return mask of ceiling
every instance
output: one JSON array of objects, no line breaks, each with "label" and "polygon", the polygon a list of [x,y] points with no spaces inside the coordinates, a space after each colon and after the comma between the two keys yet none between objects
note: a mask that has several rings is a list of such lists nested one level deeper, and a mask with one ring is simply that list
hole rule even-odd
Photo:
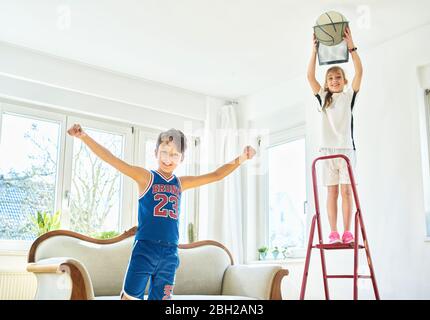
[{"label": "ceiling", "polygon": [[27,0],[1,0],[0,5],[0,40],[91,65],[217,97],[236,98],[250,94],[285,81],[305,72],[310,50],[313,25],[320,13],[330,10],[340,11],[349,19],[356,44],[362,49],[366,49],[423,25],[430,23],[430,0],[328,0],[324,1],[260,0],[100,0],[96,1],[80,0]]}]

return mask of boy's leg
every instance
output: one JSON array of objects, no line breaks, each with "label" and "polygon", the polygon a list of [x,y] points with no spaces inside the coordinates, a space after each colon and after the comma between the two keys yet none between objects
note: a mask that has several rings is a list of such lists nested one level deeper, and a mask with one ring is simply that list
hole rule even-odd
[{"label": "boy's leg", "polygon": [[149,273],[142,274],[133,270],[128,269],[124,282],[124,286],[121,295],[121,300],[143,300],[145,291],[150,275]]},{"label": "boy's leg", "polygon": [[179,265],[179,260],[177,252],[177,248],[170,248],[166,247],[164,253],[165,253],[164,257],[160,261],[160,263],[156,271],[151,278],[150,281],[149,293],[148,300],[171,300],[173,296],[173,289],[175,282],[176,269]]},{"label": "boy's leg", "polygon": [[173,291],[175,279],[175,273],[171,274],[156,274],[151,277],[150,284],[148,300],[171,300],[173,297]]},{"label": "boy's leg", "polygon": [[158,263],[158,253],[153,251],[157,249],[155,248],[145,241],[137,241],[132,251],[128,268],[125,276],[121,298],[125,300],[143,300],[144,298],[145,291],[149,278],[154,271]]}]

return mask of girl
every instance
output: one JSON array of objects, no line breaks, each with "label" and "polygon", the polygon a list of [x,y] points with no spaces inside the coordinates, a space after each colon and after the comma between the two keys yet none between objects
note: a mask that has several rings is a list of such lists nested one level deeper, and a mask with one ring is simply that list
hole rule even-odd
[{"label": "girl", "polygon": [[[343,69],[337,66],[329,68],[325,77],[324,88],[319,83],[315,77],[315,69],[318,44],[315,35],[312,54],[308,69],[307,77],[313,92],[318,100],[321,119],[321,140],[320,151],[322,156],[337,154],[344,154],[351,160],[351,164],[355,166],[356,159],[353,135],[353,110],[357,94],[360,88],[363,71],[362,64],[348,27],[345,31],[344,39],[346,42],[354,64],[355,74],[350,88],[344,90],[348,82]],[[352,211],[352,191],[346,163],[343,159],[332,159],[323,161],[323,183],[328,187],[327,200],[327,210],[331,231],[329,238],[329,243],[354,243],[354,237],[350,231]],[[339,191],[339,184],[341,189],[344,228],[344,232],[341,240],[337,227],[337,203]]]},{"label": "girl", "polygon": [[95,141],[83,131],[80,125],[76,124],[67,131],[71,136],[81,139],[97,156],[124,174],[132,178],[138,184],[139,192],[138,226],[132,251],[121,294],[122,300],[137,299],[143,299],[148,279],[150,283],[148,300],[170,300],[172,296],[176,271],[179,264],[178,251],[180,202],[182,192],[223,179],[237,168],[245,161],[254,157],[256,152],[252,147],[248,146],[244,149],[243,153],[233,161],[208,174],[197,176],[189,176],[177,177],[172,173],[183,160],[186,147],[186,138],[180,130],[171,129],[158,135],[155,152],[158,163],[158,170],[149,170],[129,164],[116,157],[109,151]]}]

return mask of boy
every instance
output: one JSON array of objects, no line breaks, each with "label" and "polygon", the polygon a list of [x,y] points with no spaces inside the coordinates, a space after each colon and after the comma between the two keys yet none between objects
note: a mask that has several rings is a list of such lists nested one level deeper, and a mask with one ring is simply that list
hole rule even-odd
[{"label": "boy", "polygon": [[148,279],[150,283],[148,300],[170,300],[172,296],[176,270],[179,265],[178,251],[179,233],[179,212],[181,196],[183,191],[221,180],[235,170],[245,161],[253,158],[256,152],[252,147],[247,146],[242,154],[232,161],[205,175],[176,177],[173,173],[179,164],[183,161],[186,148],[186,138],[181,131],[173,129],[160,133],[157,140],[155,153],[158,163],[158,170],[149,170],[140,167],[131,165],[114,156],[111,152],[99,144],[84,132],[79,124],[75,124],[68,131],[69,135],[80,139],[100,158],[138,183],[139,193],[138,226],[132,251],[121,294],[123,300],[143,299]]}]

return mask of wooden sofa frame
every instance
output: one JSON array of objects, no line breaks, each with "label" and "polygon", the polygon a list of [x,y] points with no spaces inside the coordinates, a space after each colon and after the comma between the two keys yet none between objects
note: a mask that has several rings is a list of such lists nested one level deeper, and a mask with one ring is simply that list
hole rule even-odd
[{"label": "wooden sofa frame", "polygon": [[[66,272],[65,270],[70,270],[70,275],[73,281],[72,295],[71,300],[89,300],[86,293],[85,282],[80,271],[73,265],[66,262],[60,266],[56,265],[42,265],[44,266],[31,265],[36,262],[35,260],[36,252],[40,244],[47,239],[58,236],[68,236],[92,243],[103,245],[116,243],[135,235],[137,227],[133,227],[116,237],[109,239],[97,239],[89,237],[79,233],[67,230],[57,230],[46,233],[36,239],[31,246],[28,256],[28,265],[27,270],[34,273],[51,271]],[[276,273],[271,286],[270,300],[282,300],[281,289],[281,283],[283,278],[289,274],[288,269],[281,269]],[[205,240],[187,244],[180,244],[179,249],[189,249],[207,245],[213,245],[221,248],[227,253],[230,258],[231,265],[234,265],[233,257],[229,250],[222,244],[216,241],[210,240]]]}]

